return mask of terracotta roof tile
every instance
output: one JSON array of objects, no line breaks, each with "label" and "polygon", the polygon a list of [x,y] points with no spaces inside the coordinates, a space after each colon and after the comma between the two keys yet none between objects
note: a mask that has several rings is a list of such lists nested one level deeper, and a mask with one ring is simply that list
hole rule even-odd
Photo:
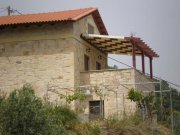
[{"label": "terracotta roof tile", "polygon": [[56,12],[43,13],[33,14],[21,15],[3,16],[0,17],[0,26],[5,26],[21,24],[41,23],[60,21],[76,21],[88,15],[92,14],[98,27],[101,34],[107,35],[107,32],[102,20],[99,13],[97,8],[85,8],[81,9],[72,10]]},{"label": "terracotta roof tile", "polygon": [[41,22],[58,21],[62,21],[71,20],[75,21],[82,17],[86,16],[86,15],[91,13],[96,10],[98,9],[94,8],[86,8],[84,9],[70,10],[66,11],[54,12],[45,13],[33,14],[21,15],[5,16],[0,17],[0,25],[6,25],[15,24],[32,23]]}]

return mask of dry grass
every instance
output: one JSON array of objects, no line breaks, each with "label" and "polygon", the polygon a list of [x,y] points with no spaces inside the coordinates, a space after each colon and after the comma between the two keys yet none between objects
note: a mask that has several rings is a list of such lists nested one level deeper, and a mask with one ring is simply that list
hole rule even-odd
[{"label": "dry grass", "polygon": [[102,135],[104,135],[106,133],[108,135],[152,135],[154,132],[154,135],[171,135],[169,129],[162,125],[156,125],[156,126],[153,131],[150,120],[144,121],[141,120],[140,117],[139,117],[135,115],[127,118],[123,120],[119,120],[112,118],[111,118],[104,120],[102,125],[107,128],[102,133]]},{"label": "dry grass", "polygon": [[154,130],[152,130],[152,125],[150,120],[142,121],[141,118],[136,115],[132,116],[131,116],[123,120],[117,120],[117,119],[112,117],[104,120],[101,119],[101,120],[92,121],[85,123],[80,122],[75,124],[72,128],[71,131],[70,135],[153,135],[171,135],[170,132],[170,130],[166,127],[160,124],[155,126]]}]

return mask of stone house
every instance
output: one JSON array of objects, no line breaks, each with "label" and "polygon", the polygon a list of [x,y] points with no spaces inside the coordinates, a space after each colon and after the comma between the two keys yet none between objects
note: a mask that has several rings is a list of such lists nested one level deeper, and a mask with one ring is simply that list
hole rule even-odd
[{"label": "stone house", "polygon": [[[8,93],[13,90],[22,87],[23,84],[28,83],[32,84],[38,96],[42,97],[47,94],[50,100],[59,100],[59,94],[70,94],[77,88],[90,88],[97,86],[103,90],[104,98],[100,98],[91,91],[86,91],[88,97],[83,102],[85,114],[103,115],[107,116],[116,112],[125,111],[125,107],[128,112],[134,111],[135,104],[126,99],[126,97],[128,90],[121,85],[126,83],[128,88],[132,88],[135,87],[135,83],[142,82],[149,82],[145,75],[144,56],[150,57],[150,77],[152,78],[152,58],[159,56],[139,38],[135,37],[127,37],[109,36],[97,8],[84,8],[86,9],[81,9],[57,12],[33,14],[8,16],[4,16],[0,17],[0,89]],[[107,61],[109,53],[118,54],[132,55],[133,67],[125,69],[108,69]],[[142,56],[142,72],[136,70],[136,55]],[[70,105],[74,108],[79,107],[79,102],[74,102]],[[117,92],[123,93],[123,96],[118,96]],[[147,87],[153,90],[153,84]],[[145,86],[137,86],[144,90]],[[117,105],[117,101],[119,102],[119,106]],[[96,111],[92,111],[94,107]],[[122,109],[121,104],[124,109]]]}]

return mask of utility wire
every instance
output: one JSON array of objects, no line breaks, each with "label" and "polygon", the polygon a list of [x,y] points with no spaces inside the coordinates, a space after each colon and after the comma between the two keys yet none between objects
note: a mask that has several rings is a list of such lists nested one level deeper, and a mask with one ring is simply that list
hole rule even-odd
[{"label": "utility wire", "polygon": [[15,13],[15,12],[21,15],[23,14],[17,10],[13,9],[12,8],[12,12]]},{"label": "utility wire", "polygon": [[0,10],[2,9],[6,9],[8,8],[1,7]]},{"label": "utility wire", "polygon": [[108,56],[108,58],[117,62],[130,68],[131,68],[133,67],[120,61]]},{"label": "utility wire", "polygon": [[155,79],[163,80],[167,82],[168,83],[180,88],[180,85],[174,83],[163,79],[159,77],[154,76]]},{"label": "utility wire", "polygon": [[3,10],[1,11],[0,12],[1,13],[7,11],[9,16],[10,15],[13,13],[17,13],[21,15],[22,15],[22,13],[16,9],[14,9],[9,6],[5,8],[1,8],[0,7],[0,11],[1,9]]},{"label": "utility wire", "polygon": [[[166,82],[180,88],[180,85],[174,83],[167,80],[165,80],[159,77],[155,76],[153,76],[155,79],[167,81]],[[117,62],[128,67],[133,68],[133,67],[127,64],[115,59],[111,57],[108,57],[108,58]],[[147,74],[148,76],[150,75],[148,74]]]},{"label": "utility wire", "polygon": [[7,9],[5,8],[4,10],[2,7],[2,10],[0,12],[1,13],[5,12]]},{"label": "utility wire", "polygon": [[[177,87],[180,87],[180,85],[174,83],[169,81],[156,76],[154,76],[152,77],[159,80],[166,81],[168,83],[173,85]],[[150,76],[150,74],[146,73],[147,76]]]}]

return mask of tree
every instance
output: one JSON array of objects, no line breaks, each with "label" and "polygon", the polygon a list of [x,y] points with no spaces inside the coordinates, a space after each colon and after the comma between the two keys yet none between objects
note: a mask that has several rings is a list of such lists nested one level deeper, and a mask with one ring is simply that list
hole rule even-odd
[{"label": "tree", "polygon": [[118,66],[116,65],[112,65],[114,66],[108,66],[108,69],[118,69]]},{"label": "tree", "polygon": [[152,93],[147,94],[149,95],[144,95],[141,91],[137,90],[136,90],[132,88],[128,93],[128,99],[129,99],[137,104],[139,109],[141,110],[143,117],[143,119],[150,117],[152,120],[153,114],[155,110],[154,94]]}]

